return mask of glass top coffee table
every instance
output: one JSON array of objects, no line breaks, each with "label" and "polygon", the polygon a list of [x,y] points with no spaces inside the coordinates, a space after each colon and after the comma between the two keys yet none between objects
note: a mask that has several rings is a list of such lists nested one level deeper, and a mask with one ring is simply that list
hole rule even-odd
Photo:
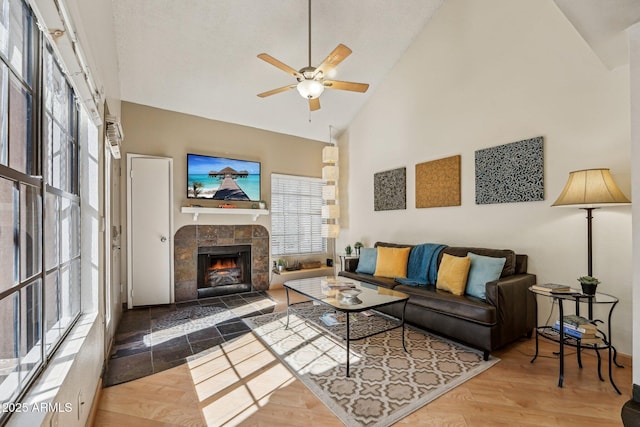
[{"label": "glass top coffee table", "polygon": [[[347,360],[346,365],[346,376],[349,377],[349,349],[350,341],[357,340],[398,328],[402,328],[402,346],[406,353],[404,332],[405,326],[405,310],[409,296],[404,293],[351,279],[340,277],[315,277],[310,278],[286,281],[284,285],[287,301],[287,323],[285,329],[288,328],[290,311],[295,310],[295,306],[307,302],[297,303],[290,303],[289,291],[293,291],[324,305],[336,312],[343,313],[345,318],[346,330],[341,336],[329,327],[325,327],[314,320],[314,325],[319,325],[328,332],[338,336],[346,341]],[[363,335],[352,337],[350,333],[350,318],[353,313],[357,313],[399,303],[403,304],[401,318],[393,321],[384,323],[385,326],[374,329]],[[389,318],[392,316],[383,315]]]}]

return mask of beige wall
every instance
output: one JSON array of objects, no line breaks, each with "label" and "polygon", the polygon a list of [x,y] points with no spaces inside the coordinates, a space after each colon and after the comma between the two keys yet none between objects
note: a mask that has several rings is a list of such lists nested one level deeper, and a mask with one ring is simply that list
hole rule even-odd
[{"label": "beige wall", "polygon": [[[168,157],[173,158],[174,192],[174,233],[183,226],[193,224],[193,215],[180,213],[180,208],[194,202],[207,207],[216,207],[220,202],[186,199],[186,153],[220,156],[261,162],[261,194],[269,209],[270,199],[271,173],[278,173],[317,177],[321,177],[321,151],[325,143],[223,122],[211,120],[127,102],[122,102],[122,122],[125,138],[122,149],[123,160],[130,153]],[[243,224],[252,223],[250,217],[230,215],[199,215],[198,224]],[[123,166],[121,180],[122,195],[121,199],[123,228],[122,235],[126,239],[126,172]],[[126,244],[123,239],[122,249],[123,271],[123,282],[126,282]],[[270,216],[262,216],[255,222],[264,226],[270,231]],[[238,207],[251,207],[251,203],[237,202]]]},{"label": "beige wall", "polygon": [[[629,67],[608,71],[551,0],[449,0],[444,4],[387,77],[338,142],[349,161],[341,163],[342,205],[347,204],[338,248],[357,241],[370,245],[379,240],[411,243],[428,242],[512,249],[529,255],[529,271],[538,275],[538,282],[559,282],[577,286],[576,278],[586,273],[586,223],[584,211],[572,208],[551,208],[572,170],[608,166],[627,197],[630,193]],[[545,201],[476,206],[474,151],[538,136],[544,136]],[[614,314],[614,343],[621,352],[631,354],[631,207],[604,208],[594,212],[594,274],[602,280],[599,290],[621,298]],[[461,174],[462,205],[458,207],[415,209],[415,164],[458,154],[462,155]],[[407,167],[407,210],[400,211],[373,212],[373,173],[399,167]],[[550,301],[539,301],[540,318],[545,321],[551,309]]]}]

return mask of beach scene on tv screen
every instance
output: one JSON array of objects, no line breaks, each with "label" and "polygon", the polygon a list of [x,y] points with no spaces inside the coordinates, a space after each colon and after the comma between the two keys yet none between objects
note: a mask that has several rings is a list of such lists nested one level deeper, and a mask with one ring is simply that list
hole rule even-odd
[{"label": "beach scene on tv screen", "polygon": [[188,197],[205,199],[235,201],[260,201],[260,163],[240,160],[194,155],[188,155]]}]

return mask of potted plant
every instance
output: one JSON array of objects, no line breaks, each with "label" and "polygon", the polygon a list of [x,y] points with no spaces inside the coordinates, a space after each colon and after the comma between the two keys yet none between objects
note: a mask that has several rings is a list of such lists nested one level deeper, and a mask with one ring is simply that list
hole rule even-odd
[{"label": "potted plant", "polygon": [[283,259],[279,259],[278,262],[278,271],[281,272],[285,269],[286,265],[286,261]]},{"label": "potted plant", "polygon": [[581,285],[583,294],[588,295],[595,295],[597,286],[601,282],[597,278],[590,276],[582,276],[577,279]]},{"label": "potted plant", "polygon": [[364,246],[361,242],[356,242],[354,245],[356,257],[360,255],[360,249]]},{"label": "potted plant", "polygon": [[352,248],[351,245],[347,245],[345,248],[345,254],[348,256],[350,256],[352,252]]}]

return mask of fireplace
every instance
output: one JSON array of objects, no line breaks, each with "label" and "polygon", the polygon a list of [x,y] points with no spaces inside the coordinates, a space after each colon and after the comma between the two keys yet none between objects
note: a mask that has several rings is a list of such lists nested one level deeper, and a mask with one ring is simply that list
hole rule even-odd
[{"label": "fireplace", "polygon": [[251,291],[252,286],[251,267],[251,245],[232,245],[230,246],[210,246],[198,247],[197,270],[197,288],[198,298],[216,296]]}]

